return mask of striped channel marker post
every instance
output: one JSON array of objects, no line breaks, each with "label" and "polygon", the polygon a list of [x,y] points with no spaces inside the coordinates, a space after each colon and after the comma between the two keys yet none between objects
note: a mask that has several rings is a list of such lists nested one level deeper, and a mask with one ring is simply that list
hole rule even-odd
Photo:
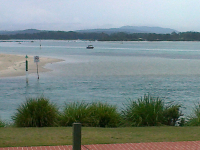
[{"label": "striped channel marker post", "polygon": [[26,68],[26,83],[28,83],[28,59],[27,61],[28,57],[26,54],[25,58],[26,58],[25,64]]}]

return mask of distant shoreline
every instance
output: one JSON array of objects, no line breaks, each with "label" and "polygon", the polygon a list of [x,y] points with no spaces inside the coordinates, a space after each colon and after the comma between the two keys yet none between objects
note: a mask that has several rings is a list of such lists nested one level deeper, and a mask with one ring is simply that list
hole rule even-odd
[{"label": "distant shoreline", "polygon": [[[82,40],[78,39],[74,40],[58,39],[42,39],[41,41],[50,41],[48,40],[55,41],[89,41],[89,42],[93,41],[96,42],[94,41],[102,42],[200,42],[200,40],[196,40],[192,41],[191,40],[185,41],[186,40],[180,41],[172,41],[162,40],[163,41],[159,40],[153,41],[142,40],[144,41],[139,40],[135,41],[137,40],[126,40],[122,41],[124,40],[120,41],[110,40],[104,40],[106,41],[102,40]],[[24,39],[24,40],[22,39],[20,40],[0,40],[0,43],[4,43],[8,42],[12,43],[12,42],[14,43],[15,42],[20,44],[24,42],[32,42],[39,41],[41,40],[39,39],[28,40]],[[124,43],[120,43],[122,44]]]},{"label": "distant shoreline", "polygon": [[37,33],[27,33],[7,34],[0,34],[0,40],[13,40],[11,39],[20,40],[70,40],[78,40],[101,41],[200,41],[200,32],[175,32],[163,34],[164,33],[158,34],[160,33],[139,33],[119,32],[110,33],[102,32],[81,32],[67,31],[69,32],[63,31],[41,31]]}]

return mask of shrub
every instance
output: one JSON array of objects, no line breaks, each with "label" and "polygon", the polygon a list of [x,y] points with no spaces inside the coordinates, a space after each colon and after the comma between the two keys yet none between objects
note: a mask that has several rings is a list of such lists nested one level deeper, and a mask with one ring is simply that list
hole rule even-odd
[{"label": "shrub", "polygon": [[116,106],[113,106],[106,103],[104,104],[100,102],[96,102],[92,103],[88,108],[90,113],[90,118],[91,118],[90,120],[93,125],[91,126],[102,127],[117,127],[120,121],[120,115],[117,111],[117,110]]},{"label": "shrub", "polygon": [[188,119],[186,125],[191,126],[200,126],[200,104],[196,105],[195,106],[195,107],[193,111],[194,111],[194,115],[191,115]]},{"label": "shrub", "polygon": [[5,127],[5,123],[1,120],[0,121],[0,127]]},{"label": "shrub", "polygon": [[[175,104],[177,105],[172,105],[166,106],[163,112],[163,116],[165,120],[164,119],[164,124],[166,125],[170,125],[174,126],[179,117],[182,115],[180,111],[180,107],[182,106]],[[183,122],[182,122],[183,120],[180,121],[182,127]]]},{"label": "shrub", "polygon": [[71,125],[75,122],[79,122],[82,123],[83,126],[87,126],[88,119],[89,115],[89,112],[87,108],[88,108],[88,104],[87,104],[84,102],[72,102],[74,103],[66,104],[65,103],[65,107],[61,117],[61,121],[60,122],[61,126],[73,126]]},{"label": "shrub", "polygon": [[31,98],[27,99],[25,103],[21,104],[17,110],[17,111],[14,116],[12,116],[13,121],[14,119],[14,124],[18,127],[46,127],[55,126],[57,125],[58,115],[58,110],[56,106],[56,105],[50,103],[49,100],[43,97],[38,97],[40,98]]},{"label": "shrub", "polygon": [[60,125],[61,124],[63,126],[73,126],[71,125],[75,122],[79,122],[83,125],[81,126],[103,127],[116,127],[119,121],[119,113],[117,113],[117,110],[115,106],[107,105],[109,104],[104,104],[99,102],[95,102],[90,104],[87,104],[83,102],[73,102],[75,103],[67,104],[66,105],[62,114],[61,121]]},{"label": "shrub", "polygon": [[126,104],[124,109],[122,111],[123,122],[122,123],[126,126],[155,126],[164,124],[168,125],[177,120],[177,119],[180,115],[179,110],[180,105],[173,105],[166,107],[165,107],[164,103],[159,97],[155,98],[151,97],[148,93],[148,95],[144,95],[144,98],[140,97],[137,101],[131,100]]}]

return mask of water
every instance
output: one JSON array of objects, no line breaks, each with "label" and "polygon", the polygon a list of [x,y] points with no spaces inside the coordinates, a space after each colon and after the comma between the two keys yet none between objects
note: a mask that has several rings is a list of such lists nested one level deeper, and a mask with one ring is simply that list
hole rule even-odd
[{"label": "water", "polygon": [[[40,41],[25,41],[20,44],[17,42],[0,42],[0,53],[27,55],[38,55],[42,57],[62,58],[64,61],[53,64],[48,64],[44,67],[54,70],[52,72],[40,73],[39,81],[36,74],[29,75],[29,82],[27,85],[25,76],[8,78],[0,78],[0,115],[1,119],[10,121],[12,116],[16,111],[17,107],[29,97],[35,97],[43,95],[58,105],[61,109],[65,103],[83,100],[87,102],[98,101],[107,102],[114,105],[117,105],[119,109],[123,107],[123,103],[126,103],[128,99],[136,99],[149,92],[153,96],[158,96],[167,102],[173,101],[187,108],[182,110],[186,116],[190,114],[195,103],[199,102],[200,92],[200,42],[122,42],[99,42],[77,41],[41,41],[42,47],[40,48]],[[90,43],[96,47],[92,50],[85,49]]]}]

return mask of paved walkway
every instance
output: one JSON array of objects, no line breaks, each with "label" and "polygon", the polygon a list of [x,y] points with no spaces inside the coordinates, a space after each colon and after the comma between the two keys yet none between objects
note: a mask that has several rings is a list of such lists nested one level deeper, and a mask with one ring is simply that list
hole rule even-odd
[{"label": "paved walkway", "polygon": [[[81,150],[200,150],[200,141],[187,141],[185,142],[165,142],[139,143],[135,143],[117,144],[104,144],[86,145],[82,145]],[[30,147],[12,147],[0,148],[0,150],[72,150],[72,146],[70,145],[65,145],[63,146],[48,146]]]}]

